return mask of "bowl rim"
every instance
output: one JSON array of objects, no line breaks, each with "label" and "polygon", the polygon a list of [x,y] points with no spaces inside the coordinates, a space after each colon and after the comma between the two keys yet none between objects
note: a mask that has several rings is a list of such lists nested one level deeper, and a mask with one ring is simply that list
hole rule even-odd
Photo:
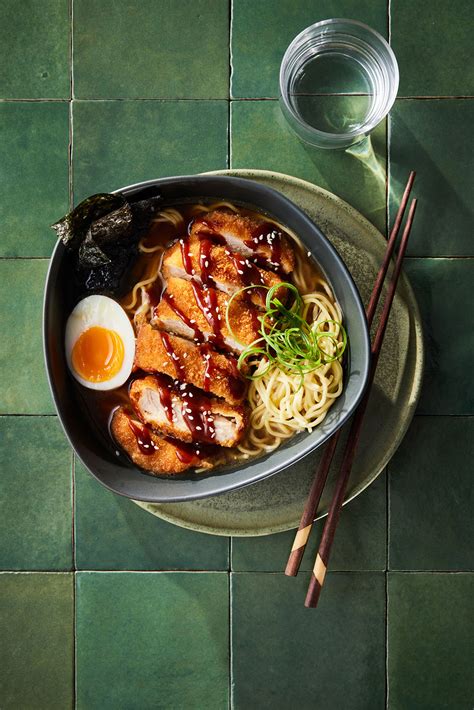
[{"label": "bowl rim", "polygon": [[[246,178],[205,173],[196,175],[192,174],[152,179],[135,183],[116,189],[110,192],[131,195],[143,189],[163,185],[177,185],[183,181],[205,182],[211,179],[223,184],[234,184],[243,188],[250,187],[260,193],[275,198],[283,205],[298,213],[299,219],[306,223],[308,228],[316,232],[318,236],[344,276],[354,302],[362,328],[363,350],[358,389],[349,407],[334,423],[331,429],[317,441],[309,441],[287,457],[284,463],[269,464],[265,472],[254,475],[243,482],[222,481],[219,487],[202,485],[203,490],[196,490],[192,492],[159,494],[153,496],[136,493],[132,495],[125,491],[108,483],[101,475],[95,472],[84,458],[80,450],[83,446],[72,431],[72,427],[64,421],[61,402],[52,371],[50,349],[48,344],[49,324],[49,304],[53,296],[52,278],[58,267],[57,260],[62,258],[67,251],[62,242],[58,239],[52,252],[45,281],[42,314],[42,329],[43,353],[48,383],[58,418],[68,441],[77,457],[96,480],[109,490],[124,497],[150,503],[182,502],[206,498],[240,489],[279,473],[285,470],[321,446],[349,420],[362,398],[367,386],[371,356],[370,339],[364,307],[357,287],[348,268],[339,253],[317,226],[301,208],[284,195],[273,188]],[[219,473],[198,479],[201,484],[206,481],[218,481]],[[149,475],[148,478],[157,486],[166,479]],[[231,471],[235,473],[246,466],[245,462]],[[136,465],[135,471],[145,475]],[[166,481],[173,484],[175,479],[171,478]]]}]

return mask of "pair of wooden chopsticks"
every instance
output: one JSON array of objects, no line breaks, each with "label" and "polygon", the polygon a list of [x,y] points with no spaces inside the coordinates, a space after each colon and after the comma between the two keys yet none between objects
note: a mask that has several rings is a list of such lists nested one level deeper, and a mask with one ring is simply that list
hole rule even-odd
[{"label": "pair of wooden chopsticks", "polygon": [[[413,199],[411,203],[387,294],[371,349],[371,362],[367,386],[363,397],[353,417],[328,515],[324,527],[305,602],[305,607],[316,607],[324,581],[330,554],[354,459],[385,333],[416,209],[417,200]],[[286,575],[293,576],[297,575],[327,478],[340,436],[340,429],[327,443],[320,464],[313,481],[289,557],[285,571]],[[400,229],[415,177],[413,170],[409,176],[388,242],[382,264],[377,275],[366,312],[369,329],[372,324]]]}]

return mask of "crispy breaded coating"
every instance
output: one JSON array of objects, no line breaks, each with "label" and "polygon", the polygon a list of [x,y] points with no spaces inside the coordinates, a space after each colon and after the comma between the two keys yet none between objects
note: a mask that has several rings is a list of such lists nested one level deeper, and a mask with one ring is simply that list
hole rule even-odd
[{"label": "crispy breaded coating", "polygon": [[[246,383],[237,369],[235,357],[216,352],[210,345],[199,346],[180,337],[169,334],[164,335],[149,324],[144,324],[139,330],[136,345],[134,368],[153,373],[158,372],[191,384],[224,399],[231,404],[238,404],[244,399],[246,392]],[[166,348],[165,343],[171,351],[171,356]]]},{"label": "crispy breaded coating", "polygon": [[135,380],[130,387],[130,397],[135,409],[140,415],[141,419],[155,431],[189,443],[196,441],[227,447],[235,446],[241,439],[244,434],[247,418],[243,407],[229,405],[225,402],[199,394],[198,390],[185,384],[175,388],[162,376],[148,376],[142,379]]},{"label": "crispy breaded coating", "polygon": [[[238,296],[233,300],[229,310],[229,319],[232,331],[228,329],[226,322],[226,311],[229,298],[226,294],[211,288],[207,289],[183,279],[172,277],[168,280],[166,291],[160,302],[155,308],[152,323],[163,329],[190,339],[201,341],[208,341],[219,347],[228,349],[238,353],[259,338],[259,323],[256,309],[243,298]],[[200,298],[203,305],[197,305]]]},{"label": "crispy breaded coating", "polygon": [[[136,465],[156,475],[173,474],[179,474],[191,468],[211,468],[216,462],[208,456],[201,457],[193,454],[192,450],[183,443],[181,450],[179,442],[174,443],[159,436],[136,420],[132,420],[136,426],[145,431],[146,435],[152,442],[152,454],[146,454],[141,451],[136,435],[130,425],[130,418],[121,406],[114,413],[111,424],[111,431],[117,443],[121,446]],[[216,446],[217,455],[219,450]]]},{"label": "crispy breaded coating", "polygon": [[[259,307],[264,308],[267,289],[280,283],[282,279],[275,273],[261,268],[252,263],[250,259],[236,252],[232,252],[226,247],[214,245],[196,237],[179,240],[165,252],[163,260],[163,274],[166,279],[173,277],[183,278],[189,280],[193,279],[202,284],[207,282],[215,288],[228,294],[232,294],[242,288],[252,284],[262,288],[250,289],[247,294],[251,302]],[[186,271],[190,268],[191,274]],[[188,258],[189,264],[185,263]]]},{"label": "crispy breaded coating", "polygon": [[191,234],[201,234],[220,235],[231,249],[248,257],[256,255],[266,262],[270,268],[280,270],[284,273],[289,273],[294,269],[295,259],[289,236],[280,231],[277,226],[264,220],[260,220],[222,209],[217,209],[197,217],[194,221],[191,228]]}]

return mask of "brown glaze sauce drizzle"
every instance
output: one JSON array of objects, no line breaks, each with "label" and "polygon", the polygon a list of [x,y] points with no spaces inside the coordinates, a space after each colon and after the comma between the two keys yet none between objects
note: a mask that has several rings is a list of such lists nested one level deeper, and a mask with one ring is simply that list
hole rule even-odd
[{"label": "brown glaze sauce drizzle", "polygon": [[162,300],[166,302],[168,305],[185,324],[189,329],[193,331],[193,338],[196,340],[201,342],[205,340],[204,334],[202,332],[174,302],[174,299],[165,291],[162,296]]},{"label": "brown glaze sauce drizzle", "polygon": [[153,440],[150,430],[146,426],[135,421],[128,415],[128,423],[130,428],[136,439],[136,442],[139,449],[144,455],[151,455],[160,449]]},{"label": "brown glaze sauce drizzle", "polygon": [[185,369],[182,364],[178,355],[175,351],[173,347],[169,336],[166,332],[160,331],[161,338],[164,348],[168,355],[175,368],[177,379],[184,379],[185,375]]},{"label": "brown glaze sauce drizzle", "polygon": [[[243,244],[253,252],[253,258],[256,264],[264,268],[270,269],[278,273],[282,272],[281,259],[282,253],[283,235],[278,229],[277,225],[268,221],[262,221],[253,228],[249,239],[243,240]],[[201,217],[197,217],[189,225],[188,232],[190,232],[192,224],[199,225],[202,230],[202,234],[198,231],[196,235],[200,240],[207,234],[211,235],[214,242],[218,244],[225,245],[227,240],[217,231],[211,220]],[[269,256],[265,255],[269,246]]]},{"label": "brown glaze sauce drizzle", "polygon": [[200,277],[203,285],[213,285],[209,282],[215,283],[208,271],[212,268],[212,258],[211,254],[213,246],[213,242],[208,238],[203,236],[200,240],[199,265],[200,267]]},{"label": "brown glaze sauce drizzle", "polygon": [[226,347],[222,335],[222,318],[219,309],[216,290],[208,287],[201,287],[195,280],[191,280],[191,283],[196,303],[212,330],[212,334],[209,340],[220,347]]},{"label": "brown glaze sauce drizzle", "polygon": [[[173,445],[177,459],[183,464],[188,465],[194,462],[199,463],[203,457],[211,453],[210,447],[204,447],[196,441],[190,444],[177,440],[167,435],[163,440]],[[160,450],[159,447],[154,441],[150,430],[144,425],[132,419],[130,415],[127,415],[130,429],[134,435],[136,440],[137,446],[142,454],[149,456]]]}]

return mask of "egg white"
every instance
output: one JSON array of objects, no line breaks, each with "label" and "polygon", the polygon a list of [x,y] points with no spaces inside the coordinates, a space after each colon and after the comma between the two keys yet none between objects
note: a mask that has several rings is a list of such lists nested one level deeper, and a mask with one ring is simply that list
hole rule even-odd
[{"label": "egg white", "polygon": [[[127,315],[121,306],[111,298],[100,295],[92,295],[83,299],[75,306],[68,319],[65,332],[65,350],[68,366],[75,379],[84,386],[96,390],[110,390],[121,386],[128,378],[132,369],[135,353],[135,336],[133,328]],[[82,378],[74,369],[72,365],[72,352],[75,344],[82,333],[94,326],[102,327],[117,333],[122,340],[124,349],[124,356],[122,365],[119,372],[109,380],[98,382],[91,382]]]}]

